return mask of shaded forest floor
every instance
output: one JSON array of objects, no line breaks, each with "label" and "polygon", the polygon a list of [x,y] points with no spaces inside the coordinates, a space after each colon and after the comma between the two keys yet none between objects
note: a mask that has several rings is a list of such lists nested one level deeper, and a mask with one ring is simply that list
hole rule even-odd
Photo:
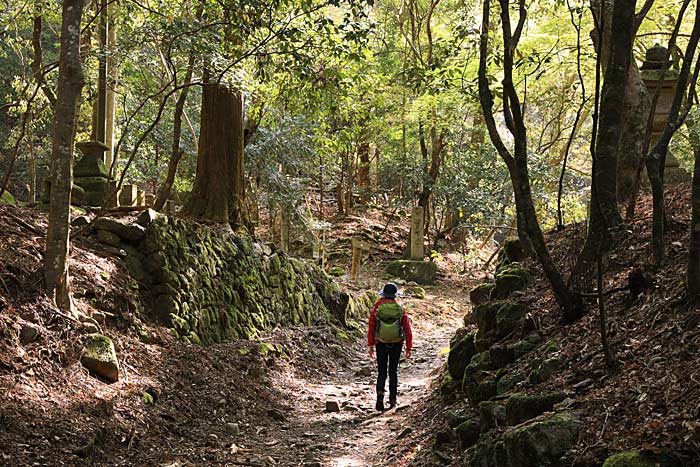
[{"label": "shaded forest floor", "polygon": [[[417,433],[417,416],[430,395],[429,386],[445,360],[450,338],[466,311],[470,281],[460,279],[426,287],[425,298],[404,298],[412,317],[415,339],[414,358],[401,362],[399,408],[379,415],[374,409],[375,364],[368,358],[364,323],[356,323],[354,329],[341,329],[328,325],[291,329],[278,329],[259,339],[238,341],[204,348],[179,342],[163,328],[153,324],[138,305],[137,287],[117,257],[108,256],[90,236],[76,236],[72,253],[76,306],[88,319],[81,323],[58,312],[41,292],[41,255],[46,218],[42,212],[0,205],[0,385],[0,465],[60,465],[221,466],[225,465],[338,466],[406,465],[423,444],[431,442],[429,433]],[[79,362],[82,340],[94,327],[113,338],[120,359],[121,377],[117,383],[106,384],[89,375]],[[384,281],[379,265],[367,263],[357,285],[342,277],[348,288],[378,290]],[[339,412],[326,411],[326,402],[338,402]],[[397,455],[397,439],[405,443],[399,459],[386,459]],[[39,334],[22,341],[28,327]],[[400,235],[406,226],[395,226],[393,235]],[[357,225],[348,227],[348,233],[363,229]]]}]

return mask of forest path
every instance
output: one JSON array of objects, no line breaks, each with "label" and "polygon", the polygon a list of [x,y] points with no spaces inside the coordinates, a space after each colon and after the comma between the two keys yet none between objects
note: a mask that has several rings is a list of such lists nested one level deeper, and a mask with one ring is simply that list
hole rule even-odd
[{"label": "forest path", "polygon": [[[289,408],[277,432],[271,430],[267,432],[268,462],[276,461],[276,465],[319,467],[391,466],[406,465],[412,460],[407,458],[391,460],[392,445],[412,431],[419,408],[430,393],[430,385],[447,357],[450,339],[460,324],[469,304],[464,291],[437,286],[427,291],[424,299],[399,299],[407,308],[413,327],[414,349],[411,359],[402,358],[399,369],[399,386],[398,407],[379,414],[374,408],[375,400],[376,362],[368,357],[366,342],[356,342],[346,361],[336,362],[336,368],[328,368],[326,373],[295,371],[293,367],[281,374],[278,382],[287,398],[286,404]],[[326,401],[336,401],[340,406],[340,412],[326,412]]]}]

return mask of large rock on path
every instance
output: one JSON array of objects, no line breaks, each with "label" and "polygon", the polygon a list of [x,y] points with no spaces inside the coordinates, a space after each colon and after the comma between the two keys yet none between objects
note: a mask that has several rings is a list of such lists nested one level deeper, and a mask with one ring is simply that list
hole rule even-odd
[{"label": "large rock on path", "polygon": [[95,375],[110,383],[118,381],[119,377],[119,365],[115,348],[111,339],[101,334],[94,333],[87,335],[82,355],[80,360],[82,365]]}]

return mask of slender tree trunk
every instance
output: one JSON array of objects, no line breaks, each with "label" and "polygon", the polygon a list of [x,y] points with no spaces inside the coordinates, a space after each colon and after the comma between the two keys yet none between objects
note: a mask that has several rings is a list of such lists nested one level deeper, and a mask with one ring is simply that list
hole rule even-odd
[{"label": "slender tree trunk", "polygon": [[219,222],[230,223],[234,228],[247,227],[248,223],[244,211],[245,180],[244,175],[244,149],[243,144],[244,118],[243,98],[241,93],[224,84],[207,81],[203,86],[199,149],[194,187],[189,201],[184,210],[185,214],[201,219]]},{"label": "slender tree trunk", "polygon": [[358,181],[357,185],[360,190],[360,199],[362,204],[366,203],[368,199],[368,194],[370,190],[370,143],[363,138],[358,147],[359,162],[358,173]]},{"label": "slender tree trunk", "polygon": [[154,204],[154,209],[160,212],[170,196],[171,192],[176,176],[179,163],[182,157],[181,142],[182,126],[185,106],[189,90],[189,85],[192,79],[194,65],[196,56],[194,52],[190,52],[185,78],[183,83],[185,86],[181,91],[176,103],[173,120],[173,136],[171,153],[168,165],[168,169],[166,177],[158,193],[157,198]]},{"label": "slender tree trunk", "polygon": [[115,58],[117,43],[117,37],[113,15],[114,6],[111,3],[108,7],[109,27],[108,33],[106,66],[107,76],[106,99],[106,119],[105,144],[109,147],[105,154],[105,165],[111,175],[116,164],[113,159],[114,151],[114,135],[116,115],[116,90],[118,79],[117,62]]},{"label": "slender tree trunk", "polygon": [[509,0],[500,0],[504,55],[503,64],[504,113],[506,125],[514,140],[513,155],[508,149],[500,135],[493,111],[493,94],[490,90],[487,69],[490,5],[490,0],[485,0],[483,4],[479,70],[478,74],[479,96],[484,115],[484,120],[492,142],[509,169],[513,186],[518,217],[519,233],[527,236],[525,245],[531,245],[537,256],[557,301],[561,308],[564,322],[572,322],[580,316],[582,307],[565,282],[551,257],[538,221],[532,197],[528,169],[527,134],[524,117],[524,113],[513,79],[514,55],[525,24],[527,11],[524,0],[518,2],[519,19],[514,31],[511,27]]},{"label": "slender tree trunk", "polygon": [[49,213],[49,222],[46,239],[46,250],[44,258],[44,269],[47,291],[61,310],[71,311],[71,303],[68,265],[69,261],[70,201],[73,173],[73,148],[77,110],[84,79],[80,59],[80,29],[84,0],[64,0],[63,4],[57,100],[52,144],[51,167],[51,189]]}]

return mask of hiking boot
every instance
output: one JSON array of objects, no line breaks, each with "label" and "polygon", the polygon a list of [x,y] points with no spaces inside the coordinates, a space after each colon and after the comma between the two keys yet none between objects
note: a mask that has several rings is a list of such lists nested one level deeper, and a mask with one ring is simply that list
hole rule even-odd
[{"label": "hiking boot", "polygon": [[390,397],[389,402],[389,408],[391,409],[395,407],[396,407],[397,403],[396,397]]},{"label": "hiking boot", "polygon": [[377,395],[377,399],[376,403],[375,408],[378,411],[383,411],[385,410],[384,403],[384,393],[378,393]]}]

